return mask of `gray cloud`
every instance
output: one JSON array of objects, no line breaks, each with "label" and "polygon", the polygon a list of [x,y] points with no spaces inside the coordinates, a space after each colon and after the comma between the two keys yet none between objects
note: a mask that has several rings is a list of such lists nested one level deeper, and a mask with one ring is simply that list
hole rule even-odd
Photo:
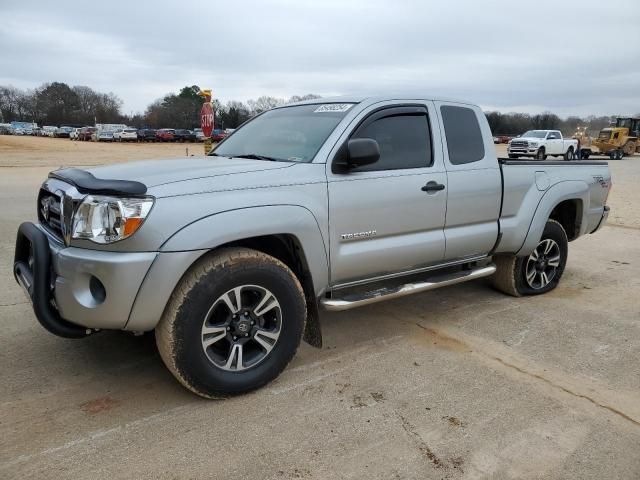
[{"label": "gray cloud", "polygon": [[640,45],[640,4],[637,0],[593,1],[538,1],[532,2],[456,0],[447,2],[423,1],[309,1],[295,0],[216,2],[137,2],[113,0],[109,2],[72,3],[41,1],[17,2],[0,6],[0,83],[32,88],[48,80],[87,85],[102,91],[113,91],[125,101],[124,111],[141,111],[153,100],[190,83],[213,87],[216,98],[244,100],[262,95],[287,96],[312,92],[324,95],[367,92],[408,91],[468,99],[488,109],[537,112],[549,109],[563,115],[636,113],[640,111],[640,66],[638,52]]}]

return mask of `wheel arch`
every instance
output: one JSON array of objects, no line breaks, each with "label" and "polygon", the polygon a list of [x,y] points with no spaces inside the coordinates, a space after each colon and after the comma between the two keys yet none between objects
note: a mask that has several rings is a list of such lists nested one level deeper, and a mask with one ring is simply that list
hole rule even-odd
[{"label": "wheel arch", "polygon": [[583,215],[583,201],[579,198],[573,198],[571,199],[563,200],[554,207],[549,216],[549,219],[555,220],[562,225],[567,235],[568,240],[571,241],[575,240],[579,236]]},{"label": "wheel arch", "polygon": [[566,232],[569,240],[575,240],[581,233],[584,221],[584,213],[589,201],[589,188],[586,182],[574,180],[557,183],[547,190],[540,200],[534,214],[524,241],[521,247],[516,254],[521,257],[530,254],[541,238],[547,220],[552,219],[557,221],[562,225]]},{"label": "wheel arch", "polygon": [[292,234],[270,234],[235,240],[219,246],[214,250],[230,247],[242,247],[256,250],[276,258],[289,267],[300,281],[305,294],[307,306],[307,319],[303,336],[303,340],[313,346],[320,348],[322,344],[322,339],[317,298],[315,291],[313,278],[303,246],[297,236]]},{"label": "wheel arch", "polygon": [[[329,267],[325,241],[314,215],[306,208],[293,205],[275,205],[231,210],[208,216],[186,226],[172,236],[161,246],[159,259],[151,268],[141,287],[126,327],[127,330],[149,330],[154,328],[171,294],[185,273],[204,255],[225,247],[240,246],[257,250],[275,257],[287,265],[297,276],[304,289],[308,308],[308,315],[304,338],[311,345],[321,347],[321,335],[317,299],[324,291],[328,283]],[[158,297],[166,300],[158,302]]]}]

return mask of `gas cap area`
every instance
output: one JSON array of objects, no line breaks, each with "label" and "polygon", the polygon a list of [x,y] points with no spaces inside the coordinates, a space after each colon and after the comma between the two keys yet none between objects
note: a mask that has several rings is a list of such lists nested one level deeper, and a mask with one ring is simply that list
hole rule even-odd
[{"label": "gas cap area", "polygon": [[550,183],[549,178],[546,172],[544,171],[538,171],[536,172],[535,173],[535,179],[536,185],[539,191],[544,191],[549,188]]}]

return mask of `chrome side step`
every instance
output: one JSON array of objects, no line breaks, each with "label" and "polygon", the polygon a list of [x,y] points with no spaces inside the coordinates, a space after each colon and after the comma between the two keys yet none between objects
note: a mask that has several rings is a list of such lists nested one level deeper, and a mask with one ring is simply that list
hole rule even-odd
[{"label": "chrome side step", "polygon": [[474,269],[455,272],[432,277],[427,281],[423,281],[401,285],[396,287],[379,289],[360,294],[347,295],[342,298],[323,298],[320,302],[323,307],[329,311],[342,311],[395,298],[397,298],[442,287],[456,284],[488,276],[495,272],[496,268],[494,264],[490,264],[485,266]]}]

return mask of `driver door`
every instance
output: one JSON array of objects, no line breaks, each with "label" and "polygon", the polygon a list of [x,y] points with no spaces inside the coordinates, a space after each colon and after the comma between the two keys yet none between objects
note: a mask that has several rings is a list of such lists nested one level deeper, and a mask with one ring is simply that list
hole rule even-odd
[{"label": "driver door", "polygon": [[[335,172],[328,163],[329,220],[331,267],[331,282],[333,286],[409,270],[442,262],[445,250],[444,228],[447,193],[447,177],[444,169],[440,145],[432,145],[432,129],[436,129],[433,138],[440,138],[439,129],[435,115],[431,114],[432,104],[414,102],[410,105],[381,107],[373,108],[363,116],[356,127],[341,139],[343,147],[350,138],[371,138],[377,141],[380,149],[380,159],[375,163],[354,168],[345,172]],[[332,160],[340,162],[340,156],[342,147]]]}]

